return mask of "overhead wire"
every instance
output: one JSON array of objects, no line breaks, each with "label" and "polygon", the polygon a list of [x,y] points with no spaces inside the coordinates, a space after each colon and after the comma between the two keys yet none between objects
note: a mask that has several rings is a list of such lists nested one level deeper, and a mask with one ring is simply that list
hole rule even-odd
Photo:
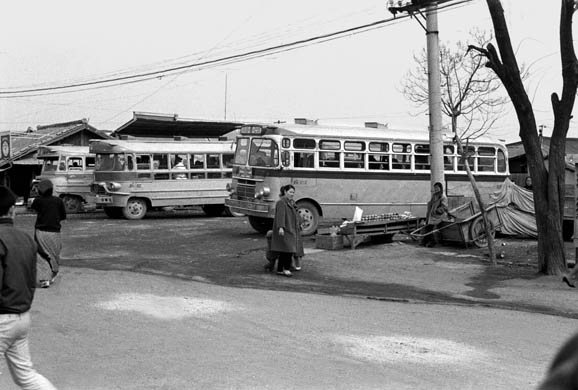
[{"label": "overhead wire", "polygon": [[[161,77],[178,74],[184,71],[197,70],[255,59],[268,55],[294,50],[303,47],[326,42],[369,31],[382,28],[390,24],[396,23],[413,16],[408,14],[389,18],[337,31],[264,48],[251,50],[214,59],[154,70],[103,79],[73,83],[48,87],[7,90],[0,90],[0,99],[51,95],[55,94],[85,91],[91,89],[108,88],[108,87],[138,83]],[[438,7],[438,11],[457,6],[472,0],[462,0],[456,3]]]}]

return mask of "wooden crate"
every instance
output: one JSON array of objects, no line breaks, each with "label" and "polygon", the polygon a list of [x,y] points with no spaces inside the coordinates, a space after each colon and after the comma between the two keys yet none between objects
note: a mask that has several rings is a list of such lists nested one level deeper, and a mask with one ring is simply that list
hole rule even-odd
[{"label": "wooden crate", "polygon": [[316,248],[323,249],[334,250],[343,249],[343,235],[338,235],[332,236],[328,234],[316,234]]}]

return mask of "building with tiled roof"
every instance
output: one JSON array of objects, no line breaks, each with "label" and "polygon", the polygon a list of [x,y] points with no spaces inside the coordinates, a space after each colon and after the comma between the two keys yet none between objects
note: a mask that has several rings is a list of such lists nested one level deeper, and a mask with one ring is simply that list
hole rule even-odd
[{"label": "building with tiled roof", "polygon": [[30,128],[24,132],[11,132],[11,153],[10,158],[0,160],[0,183],[9,187],[19,196],[26,199],[28,195],[30,184],[34,178],[40,174],[42,162],[37,159],[38,148],[42,146],[55,145],[66,145],[89,146],[89,139],[105,139],[110,137],[106,132],[101,131],[90,125],[86,119],[40,126],[35,129]]}]

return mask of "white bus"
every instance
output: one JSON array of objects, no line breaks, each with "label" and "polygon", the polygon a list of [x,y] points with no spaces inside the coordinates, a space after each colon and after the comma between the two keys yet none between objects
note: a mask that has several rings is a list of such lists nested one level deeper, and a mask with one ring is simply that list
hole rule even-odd
[{"label": "white bus", "polygon": [[90,151],[96,155],[94,179],[92,190],[96,205],[103,207],[106,214],[112,218],[142,219],[150,209],[200,206],[208,216],[218,216],[225,212],[225,199],[228,195],[227,186],[231,181],[232,165],[235,145],[233,141],[194,141],[189,139],[184,141],[166,140],[91,140]]},{"label": "white bus", "polygon": [[38,159],[42,160],[42,167],[41,174],[33,180],[28,203],[29,207],[36,196],[38,196],[38,183],[42,180],[47,179],[51,181],[53,185],[53,195],[62,198],[67,212],[74,213],[87,209],[94,208],[94,204],[90,204],[91,185],[93,181],[93,174],[95,162],[95,155],[90,153],[88,146],[57,145],[53,146],[40,146],[38,152]]},{"label": "white bus", "polygon": [[[403,131],[385,128],[323,126],[319,125],[283,124],[275,125],[255,124],[242,126],[237,142],[230,195],[226,203],[232,211],[247,215],[251,225],[256,231],[264,232],[270,228],[280,187],[290,183],[296,187],[296,201],[305,224],[303,235],[311,235],[316,231],[321,220],[340,222],[344,219],[351,219],[357,205],[367,214],[400,213],[408,212],[417,217],[425,216],[428,201],[431,197],[430,152],[428,132]],[[503,142],[482,137],[468,144],[469,162],[485,201],[498,189],[508,175],[507,149]],[[464,166],[451,139],[447,136],[444,141],[445,190],[452,206],[462,205],[474,197]]]}]

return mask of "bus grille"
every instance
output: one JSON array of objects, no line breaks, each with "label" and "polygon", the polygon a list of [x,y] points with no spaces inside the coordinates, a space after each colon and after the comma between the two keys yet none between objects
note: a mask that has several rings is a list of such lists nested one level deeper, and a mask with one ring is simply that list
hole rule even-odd
[{"label": "bus grille", "polygon": [[104,187],[98,184],[92,184],[91,187],[91,192],[95,194],[106,194],[106,191]]},{"label": "bus grille", "polygon": [[255,183],[243,180],[239,180],[237,186],[236,192],[239,200],[254,200],[255,190]]}]

